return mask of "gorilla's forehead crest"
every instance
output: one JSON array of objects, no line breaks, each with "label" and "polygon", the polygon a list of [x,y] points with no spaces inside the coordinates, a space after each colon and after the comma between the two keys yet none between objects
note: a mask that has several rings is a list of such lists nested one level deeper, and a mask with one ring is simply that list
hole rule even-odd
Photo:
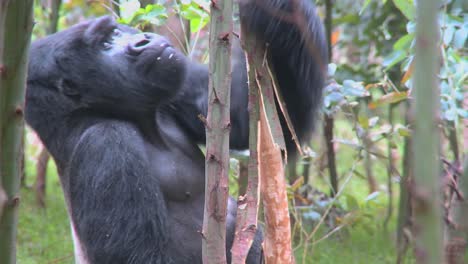
[{"label": "gorilla's forehead crest", "polygon": [[29,66],[29,71],[28,79],[36,79],[41,76],[46,75],[53,75],[57,69],[55,65],[59,60],[74,57],[74,53],[84,57],[88,52],[93,50],[94,46],[107,37],[117,25],[111,17],[104,17],[99,19],[86,21],[73,26],[68,29],[51,35],[45,38],[39,39],[32,43],[30,51]]}]

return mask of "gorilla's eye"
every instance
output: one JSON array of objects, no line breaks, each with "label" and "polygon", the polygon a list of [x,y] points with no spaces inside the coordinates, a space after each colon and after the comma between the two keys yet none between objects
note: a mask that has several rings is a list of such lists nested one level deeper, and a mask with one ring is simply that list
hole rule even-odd
[{"label": "gorilla's eye", "polygon": [[103,44],[104,51],[105,50],[110,50],[112,48],[112,44],[116,38],[118,38],[122,36],[122,31],[116,28],[112,31],[112,33]]},{"label": "gorilla's eye", "polygon": [[112,44],[108,42],[104,42],[103,44],[104,50],[108,50],[112,48]]},{"label": "gorilla's eye", "polygon": [[112,32],[112,37],[114,38],[121,37],[122,35],[122,31],[118,29],[114,29],[113,34]]}]

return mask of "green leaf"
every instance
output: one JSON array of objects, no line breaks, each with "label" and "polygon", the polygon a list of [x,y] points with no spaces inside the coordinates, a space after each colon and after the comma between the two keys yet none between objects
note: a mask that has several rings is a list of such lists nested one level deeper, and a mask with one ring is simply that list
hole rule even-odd
[{"label": "green leaf", "polygon": [[449,45],[452,40],[453,39],[456,28],[453,26],[447,26],[443,32],[443,43],[447,46]]},{"label": "green leaf", "polygon": [[354,196],[350,195],[346,195],[346,201],[347,209],[351,211],[360,209],[359,208],[359,204],[357,200]]},{"label": "green leaf", "polygon": [[156,4],[147,5],[144,9],[142,8],[139,9],[131,21],[131,24],[134,25],[141,23],[150,23],[158,26],[164,24],[168,16],[167,13],[166,8],[162,5]]},{"label": "green leaf", "polygon": [[405,137],[410,137],[411,135],[411,130],[407,127],[400,124],[397,124],[395,127],[395,129],[400,136]]},{"label": "green leaf", "polygon": [[197,32],[205,26],[209,22],[210,18],[208,11],[203,7],[204,3],[200,2],[192,1],[185,4],[180,4],[178,7],[178,11],[181,16],[186,19],[190,21],[190,28],[192,33]]},{"label": "green leaf", "polygon": [[394,51],[386,57],[384,58],[383,62],[383,66],[387,67],[386,68],[386,70],[388,70],[397,64],[402,61],[406,58],[406,52],[405,52],[401,50],[396,50]]},{"label": "green leaf", "polygon": [[368,105],[370,109],[374,109],[380,106],[382,106],[399,102],[404,100],[408,98],[408,96],[409,96],[407,91],[403,91],[405,92],[393,92],[386,94],[375,100],[369,103],[369,105]]},{"label": "green leaf", "polygon": [[396,42],[395,42],[393,46],[393,50],[400,50],[404,51],[408,50],[411,45],[411,41],[412,42],[414,38],[414,34],[412,33],[408,34],[407,34],[402,37]]},{"label": "green leaf", "polygon": [[414,21],[415,15],[415,6],[413,0],[393,0],[393,1],[396,6],[405,16],[408,20]]},{"label": "green leaf", "polygon": [[206,26],[209,21],[209,18],[195,18],[191,20],[190,21],[190,28],[191,32],[197,32],[203,28],[205,26]]},{"label": "green leaf", "polygon": [[360,19],[360,17],[356,14],[348,14],[344,16],[343,16],[333,19],[333,24],[334,26],[342,24],[355,24],[359,23]]},{"label": "green leaf", "polygon": [[369,4],[370,4],[371,0],[365,0],[364,4],[360,11],[359,10],[359,15],[361,15],[365,10]]},{"label": "green leaf", "polygon": [[370,94],[365,88],[361,82],[357,82],[352,80],[345,80],[343,83],[343,93],[345,96],[349,96],[364,97],[371,95]]},{"label": "green leaf", "polygon": [[453,39],[453,44],[456,49],[461,49],[464,47],[467,40],[468,34],[468,24],[466,24],[455,32]]},{"label": "green leaf", "polygon": [[131,21],[135,14],[140,8],[140,2],[137,0],[121,0],[120,3],[120,13],[122,21],[128,24]]},{"label": "green leaf", "polygon": [[371,201],[376,200],[380,193],[379,191],[376,191],[368,195],[365,199],[366,203],[367,202]]},{"label": "green leaf", "polygon": [[328,76],[330,77],[334,76],[337,68],[337,65],[333,63],[329,63],[331,64],[328,64]]},{"label": "green leaf", "polygon": [[359,124],[362,128],[367,130],[369,127],[369,120],[367,116],[368,115],[360,114],[358,116],[358,122]]}]

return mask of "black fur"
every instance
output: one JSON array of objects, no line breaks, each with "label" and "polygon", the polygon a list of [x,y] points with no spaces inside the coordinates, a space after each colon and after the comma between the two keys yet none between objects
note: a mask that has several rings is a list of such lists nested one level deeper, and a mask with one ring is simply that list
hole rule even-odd
[{"label": "black fur", "polygon": [[[26,99],[26,120],[38,134],[56,161],[73,225],[88,261],[93,264],[120,263],[201,263],[201,234],[204,200],[204,156],[196,144],[204,141],[204,127],[197,117],[200,113],[206,116],[208,71],[206,66],[189,61],[179,52],[171,47],[165,38],[153,34],[139,33],[127,27],[118,25],[108,16],[76,25],[76,26],[35,42],[31,49]],[[313,117],[321,98],[323,79],[322,67],[326,61],[326,49],[322,26],[309,0],[293,0],[300,3],[300,10],[307,20],[306,32],[312,37],[306,45],[298,27],[265,10],[291,10],[291,5],[287,0],[251,1],[241,0],[241,18],[255,34],[269,44],[271,59],[296,130],[302,140],[306,140],[312,127]],[[231,147],[244,149],[248,144],[247,93],[245,63],[240,52],[233,62]],[[235,221],[235,201],[230,198],[227,222],[228,252],[232,244]],[[261,263],[261,235],[259,231],[249,255],[248,263]],[[320,59],[309,51],[310,46],[317,50]]]},{"label": "black fur", "polygon": [[[314,118],[321,103],[324,80],[324,73],[328,63],[327,45],[322,24],[310,0],[271,0],[267,1],[259,0],[240,0],[240,11],[241,19],[247,26],[246,28],[268,43],[268,50],[281,91],[294,127],[301,144],[307,143],[313,130]],[[206,64],[188,68],[188,81],[182,90],[182,96],[177,97],[171,104],[173,111],[195,141],[199,143],[205,143],[205,131],[203,123],[196,117],[200,112],[206,117],[207,107],[207,96],[208,77]],[[230,147],[236,149],[246,149],[248,145],[247,80],[244,55],[234,46],[232,66],[231,111],[231,128]],[[297,4],[297,9],[304,17],[304,25],[299,26],[309,35],[305,37],[302,30],[282,16],[292,15],[293,3]],[[290,154],[295,154],[296,148],[292,141],[292,137],[280,114],[288,150]]]}]

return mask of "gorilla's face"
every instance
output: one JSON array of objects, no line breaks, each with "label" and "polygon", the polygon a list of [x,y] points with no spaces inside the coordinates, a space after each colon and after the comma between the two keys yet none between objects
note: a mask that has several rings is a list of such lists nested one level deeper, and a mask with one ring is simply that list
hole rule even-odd
[{"label": "gorilla's face", "polygon": [[145,33],[139,33],[135,30],[125,26],[119,25],[110,17],[105,17],[79,24],[73,27],[33,43],[31,50],[28,80],[28,89],[46,89],[61,97],[76,109],[82,109],[99,110],[114,113],[137,114],[141,112],[154,111],[158,104],[168,100],[177,93],[183,82],[185,73],[185,58],[179,51],[175,50],[165,38],[155,34]]}]

